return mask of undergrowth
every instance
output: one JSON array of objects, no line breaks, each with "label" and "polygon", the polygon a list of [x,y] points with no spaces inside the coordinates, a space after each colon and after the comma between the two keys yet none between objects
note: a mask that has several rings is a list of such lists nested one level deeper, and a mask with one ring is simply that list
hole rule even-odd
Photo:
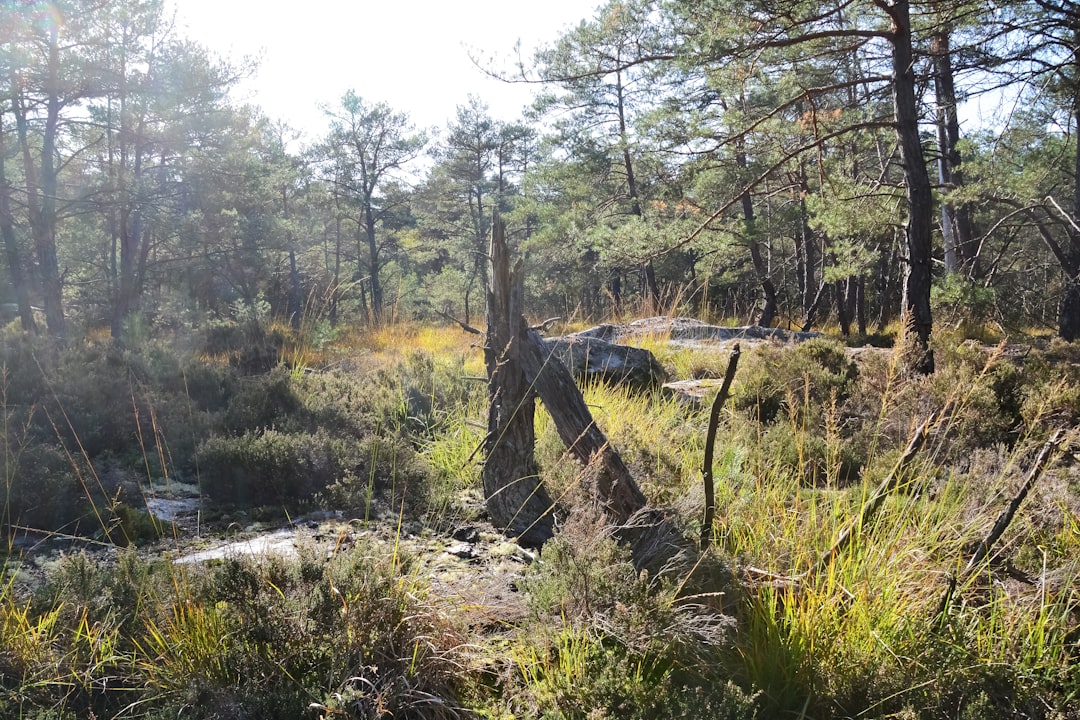
[{"label": "undergrowth", "polygon": [[[443,535],[484,519],[479,476],[487,406],[479,352],[457,331],[397,325],[364,333],[220,323],[181,354],[153,340],[123,350],[90,340],[64,350],[15,336],[0,345],[7,556],[0,588],[0,717],[623,718],[1080,718],[1080,490],[1073,459],[1080,393],[1072,346],[989,348],[941,333],[935,341],[938,371],[928,378],[904,375],[896,350],[871,348],[854,353],[828,338],[789,347],[767,344],[746,348],[730,401],[722,414],[714,466],[717,519],[692,577],[641,574],[591,509],[587,474],[567,453],[545,412],[537,414],[537,458],[548,491],[572,512],[535,563],[511,578],[518,614],[453,604],[435,595],[441,584],[397,546],[406,520]],[[150,519],[139,500],[172,482],[191,484],[231,522],[271,505],[287,513],[322,507],[393,525],[390,541],[302,548],[297,558],[229,559],[199,565],[171,564],[161,554],[183,530]],[[689,537],[700,536],[705,431],[709,400],[588,383],[584,395],[595,417],[654,505],[668,508]],[[966,561],[1021,487],[1039,449],[1057,427],[1069,433],[989,557],[967,572]],[[673,377],[722,376],[728,353],[669,347],[656,337],[648,342]],[[20,557],[14,542],[27,527],[81,539],[83,548],[45,562]],[[886,478],[892,491],[845,548],[821,560]],[[929,420],[925,441],[913,459],[891,475],[916,427]]]}]

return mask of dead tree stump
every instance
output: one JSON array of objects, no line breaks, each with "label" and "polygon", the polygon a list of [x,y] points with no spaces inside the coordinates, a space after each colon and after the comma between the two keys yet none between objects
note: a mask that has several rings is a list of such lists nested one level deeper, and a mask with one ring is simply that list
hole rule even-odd
[{"label": "dead tree stump", "polygon": [[505,239],[505,224],[496,216],[492,231],[485,356],[488,372],[489,419],[483,475],[485,495],[491,519],[525,544],[539,545],[552,536],[554,525],[554,505],[542,485],[535,460],[533,415],[537,396],[543,401],[571,455],[581,462],[591,485],[590,494],[612,528],[615,537],[629,546],[636,566],[656,574],[666,569],[689,570],[690,562],[684,562],[695,550],[668,513],[650,506],[625,463],[596,424],[571,373],[536,331],[530,330],[524,318],[521,262],[511,270]]},{"label": "dead tree stump", "polygon": [[527,546],[539,546],[552,537],[554,526],[554,504],[542,485],[534,456],[535,438],[534,424],[535,396],[522,369],[520,357],[521,340],[528,332],[523,313],[523,290],[520,263],[511,271],[505,239],[505,224],[497,217],[493,224],[490,254],[491,269],[487,301],[487,326],[484,352],[488,378],[488,429],[484,444],[485,459],[482,475],[487,508],[493,523]]}]

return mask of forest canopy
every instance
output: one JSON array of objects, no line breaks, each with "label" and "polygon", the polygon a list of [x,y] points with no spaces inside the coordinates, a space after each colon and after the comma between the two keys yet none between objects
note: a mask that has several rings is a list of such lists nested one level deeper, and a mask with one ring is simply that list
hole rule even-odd
[{"label": "forest canopy", "polygon": [[[453,318],[468,323],[476,316],[486,272],[485,245],[493,211],[507,217],[512,241],[532,267],[528,305],[536,313],[602,318],[640,311],[676,309],[717,319],[799,328],[838,327],[843,334],[884,332],[900,318],[924,351],[935,319],[994,321],[1006,328],[1053,329],[1068,341],[1080,337],[1080,199],[1076,135],[1080,122],[1080,6],[1076,3],[877,0],[777,3],[737,0],[608,2],[513,69],[482,69],[537,88],[532,110],[513,123],[492,118],[482,97],[464,98],[446,128],[417,129],[406,114],[348,87],[326,112],[327,129],[319,139],[299,148],[288,125],[231,99],[230,88],[258,68],[229,62],[178,34],[162,0],[66,0],[0,5],[0,227],[4,249],[0,293],[7,319],[57,338],[102,326],[118,341],[137,327],[188,327],[219,318],[320,316],[336,322],[381,323],[394,318]],[[977,99],[1011,109],[982,123],[963,113]]]}]

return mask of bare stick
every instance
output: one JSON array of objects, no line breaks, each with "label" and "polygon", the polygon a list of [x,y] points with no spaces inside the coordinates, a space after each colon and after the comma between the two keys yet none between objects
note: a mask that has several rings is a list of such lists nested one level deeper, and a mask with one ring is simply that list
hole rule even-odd
[{"label": "bare stick", "polygon": [[935,417],[934,412],[916,428],[905,450],[889,474],[875,490],[871,497],[865,502],[858,518],[842,530],[832,547],[821,556],[810,572],[815,572],[827,566],[851,541],[855,532],[866,524],[877,511],[886,497],[893,492],[898,483],[901,473],[909,465],[923,445],[929,429]]},{"label": "bare stick", "polygon": [[436,314],[460,326],[462,330],[472,334],[483,335],[483,331],[477,329],[445,312],[439,310],[435,310]]},{"label": "bare stick", "polygon": [[545,332],[553,325],[557,322],[561,321],[564,318],[557,316],[546,319],[537,325],[530,326],[529,330],[535,330],[541,333]]},{"label": "bare stick", "polygon": [[957,576],[950,578],[949,586],[938,607],[937,616],[943,617],[959,580],[966,577],[984,560],[989,556],[993,546],[1000,538],[1011,523],[1020,506],[1040,476],[1047,463],[1062,441],[1065,431],[1059,428],[1043,445],[1022,486],[999,517],[989,533],[977,546],[972,556],[962,572]]},{"label": "bare stick", "polygon": [[712,541],[712,532],[715,516],[715,493],[713,473],[713,465],[714,449],[721,409],[727,399],[741,353],[740,345],[736,342],[729,360],[722,385],[712,404],[707,433],[702,473],[704,482],[705,500],[705,513],[701,531],[700,542],[703,548],[709,546]]}]

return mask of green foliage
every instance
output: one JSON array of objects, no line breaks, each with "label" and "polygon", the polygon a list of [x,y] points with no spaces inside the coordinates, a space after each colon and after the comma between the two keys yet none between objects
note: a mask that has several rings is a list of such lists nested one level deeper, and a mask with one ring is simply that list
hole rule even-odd
[{"label": "green foliage", "polygon": [[985,324],[994,319],[998,294],[995,288],[976,283],[956,273],[949,273],[936,282],[932,288],[931,297],[939,323],[958,325],[964,334],[984,340],[989,340],[980,334]]},{"label": "green foliage", "polygon": [[236,391],[229,398],[223,414],[221,423],[225,432],[234,433],[274,427],[286,420],[287,416],[299,409],[301,404],[295,393],[290,373],[284,368],[277,368],[269,373],[246,379],[238,383]]},{"label": "green foliage", "polygon": [[543,563],[526,577],[524,585],[538,623],[513,651],[514,673],[508,688],[518,713],[547,718],[596,718],[711,717],[740,719],[757,717],[755,700],[731,681],[717,680],[714,666],[729,642],[723,618],[678,599],[679,588],[649,580],[633,568],[627,548],[616,543],[595,521],[576,519],[545,547]]},{"label": "green foliage", "polygon": [[138,707],[140,717],[186,716],[208,720],[228,714],[272,719],[301,717],[312,710],[353,718],[369,718],[388,711],[399,717],[447,718],[460,716],[459,692],[468,685],[456,632],[423,601],[424,588],[399,555],[389,556],[368,546],[325,558],[306,548],[299,560],[231,558],[209,568],[186,568],[146,561],[127,551],[113,564],[81,552],[64,558],[51,569],[38,602],[19,601],[10,582],[0,585],[0,705],[5,717],[117,717]]},{"label": "green foliage", "polygon": [[762,345],[756,351],[758,358],[744,364],[731,397],[735,407],[746,412],[764,424],[777,419],[783,409],[802,408],[802,412],[817,416],[828,402],[842,403],[851,391],[858,374],[857,366],[847,355],[843,346],[833,341],[822,338],[804,342],[790,349]]},{"label": "green foliage", "polygon": [[[21,450],[5,490],[5,520],[13,524],[42,529],[75,528],[74,523],[90,514],[85,489],[80,481],[79,473],[86,470],[80,463],[74,469],[67,454],[54,444],[36,443]],[[91,532],[95,524],[91,519]]]},{"label": "green foliage", "polygon": [[320,502],[327,507],[345,512],[353,517],[368,519],[381,515],[397,517],[402,513],[412,515],[428,504],[432,486],[431,469],[425,460],[408,444],[399,439],[374,436],[361,441],[358,450],[360,461],[356,466],[329,485],[321,495]]},{"label": "green foliage", "polygon": [[203,476],[203,489],[218,501],[244,505],[283,504],[309,498],[344,476],[360,468],[364,460],[364,447],[356,440],[337,438],[324,431],[313,434],[301,433],[285,433],[272,429],[260,431],[247,431],[237,436],[212,436],[199,447],[197,458]]}]

